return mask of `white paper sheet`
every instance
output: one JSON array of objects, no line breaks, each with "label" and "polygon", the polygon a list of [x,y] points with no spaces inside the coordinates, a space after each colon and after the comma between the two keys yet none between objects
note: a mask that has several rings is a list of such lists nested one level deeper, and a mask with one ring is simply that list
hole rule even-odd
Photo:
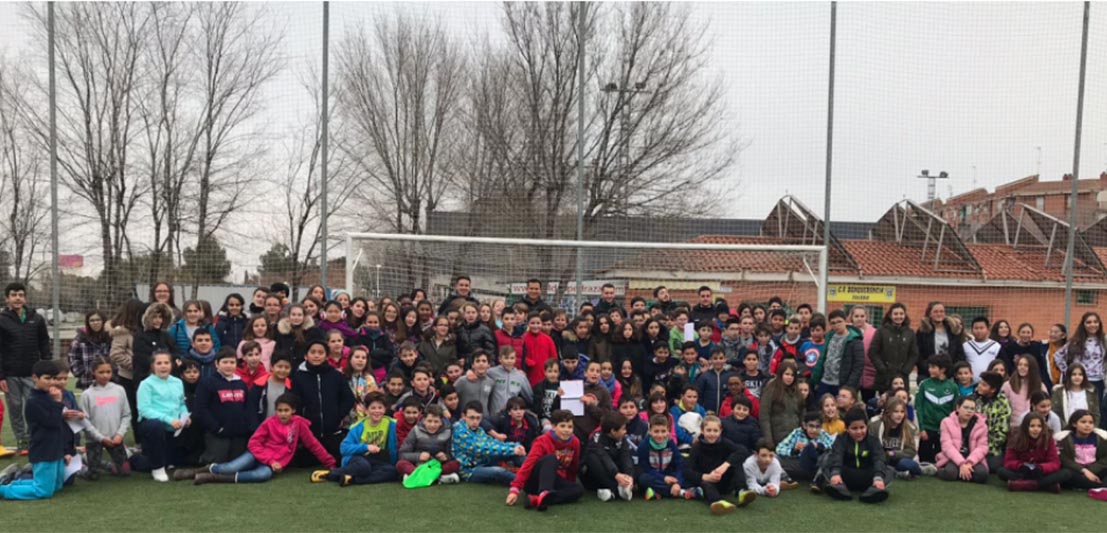
[{"label": "white paper sheet", "polygon": [[[696,340],[696,331],[695,324],[691,322],[687,322],[684,327],[684,342],[692,341]],[[679,354],[672,354],[673,356],[677,356]]]},{"label": "white paper sheet", "polygon": [[74,434],[79,433],[85,430],[90,426],[90,422],[86,419],[82,419],[78,420],[68,420],[66,421],[69,427]]},{"label": "white paper sheet", "polygon": [[583,389],[583,380],[567,380],[565,381],[561,381],[559,385],[563,392],[562,399],[563,403],[567,399],[578,399],[584,394]]},{"label": "white paper sheet", "polygon": [[579,398],[573,399],[565,399],[563,396],[561,403],[561,407],[571,412],[575,416],[584,416],[584,405]]},{"label": "white paper sheet", "polygon": [[78,473],[82,469],[83,465],[81,455],[77,454],[72,457],[70,461],[66,466],[64,470],[64,478],[69,479],[73,475]]},{"label": "white paper sheet", "polygon": [[174,436],[175,437],[179,436],[183,430],[190,419],[190,413],[186,413],[180,418],[181,427],[175,431]]}]

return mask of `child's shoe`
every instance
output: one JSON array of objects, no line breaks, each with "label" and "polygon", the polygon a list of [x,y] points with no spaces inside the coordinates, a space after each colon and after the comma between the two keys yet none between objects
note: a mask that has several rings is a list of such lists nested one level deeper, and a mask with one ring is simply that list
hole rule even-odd
[{"label": "child's shoe", "polygon": [[782,490],[793,490],[799,487],[799,483],[791,479],[788,479],[781,482],[780,486]]},{"label": "child's shoe", "polygon": [[0,458],[6,458],[11,457],[17,455],[15,450],[8,449],[0,445]]},{"label": "child's shoe", "polygon": [[878,489],[874,486],[871,486],[863,492],[859,498],[860,502],[872,504],[880,503],[888,499],[889,494],[886,490]]},{"label": "child's shoe", "polygon": [[132,470],[129,461],[124,461],[119,469],[119,477],[128,477],[132,474]]},{"label": "child's shoe", "polygon": [[151,474],[153,479],[158,482],[169,482],[169,477],[166,472],[165,467],[152,470]]},{"label": "child's shoe", "polygon": [[545,497],[547,496],[548,492],[543,492],[537,495],[530,495],[528,494],[525,506],[528,509],[535,509],[539,511],[545,511],[547,507],[544,502]]},{"label": "child's shoe", "polygon": [[94,482],[100,480],[100,475],[98,471],[92,470],[85,470],[81,477],[87,481],[92,481]]},{"label": "child's shoe", "polygon": [[327,477],[331,472],[328,470],[316,470],[311,473],[310,478],[311,483],[321,483],[327,481]]},{"label": "child's shoe", "polygon": [[444,484],[455,484],[460,482],[459,474],[455,473],[449,474],[441,475],[439,479],[439,483]]},{"label": "child's shoe", "polygon": [[910,472],[906,471],[896,471],[894,476],[898,479],[905,480],[911,480],[915,478]]},{"label": "child's shoe", "polygon": [[352,475],[343,475],[340,481],[340,487],[347,487],[353,484],[353,480]]},{"label": "child's shoe", "polygon": [[1008,490],[1014,492],[1021,492],[1023,491],[1030,492],[1038,490],[1038,483],[1034,480],[1012,480],[1008,482]]},{"label": "child's shoe", "polygon": [[725,500],[719,500],[712,503],[710,507],[712,515],[724,515],[729,513],[733,511],[736,507],[735,505]]},{"label": "child's shoe", "polygon": [[1088,490],[1088,496],[1094,499],[1107,502],[1107,488],[1096,488]]},{"label": "child's shoe", "polygon": [[846,501],[852,500],[852,495],[846,486],[842,485],[827,484],[824,488],[825,492],[833,498],[837,500]]},{"label": "child's shoe", "polygon": [[703,493],[701,487],[692,487],[694,488],[684,489],[682,492],[683,497],[687,500],[693,500],[702,498]]},{"label": "child's shoe", "polygon": [[751,503],[757,498],[757,494],[753,491],[749,490],[741,490],[738,494],[737,504],[736,507],[743,507],[747,506]]},{"label": "child's shoe", "polygon": [[193,480],[197,474],[197,470],[193,469],[178,469],[173,472],[172,478],[175,481]]},{"label": "child's shoe", "polygon": [[818,483],[812,482],[809,486],[809,490],[811,494],[813,494],[817,495],[822,493],[822,489],[819,485]]},{"label": "child's shoe", "polygon": [[15,475],[19,472],[20,468],[19,465],[13,463],[4,468],[0,473],[0,485],[6,485],[10,483],[14,480]]},{"label": "child's shoe", "polygon": [[597,496],[600,501],[606,502],[612,500],[614,496],[610,489],[597,489]]},{"label": "child's shoe", "polygon": [[651,500],[661,500],[661,495],[657,493],[651,488],[648,487],[645,492],[644,499],[648,501]]},{"label": "child's shoe", "polygon": [[216,474],[208,472],[198,472],[195,476],[193,483],[195,485],[201,485],[207,483],[236,483],[236,474]]},{"label": "child's shoe", "polygon": [[1059,494],[1063,491],[1060,483],[1055,483],[1042,488],[1045,490],[1055,494]]},{"label": "child's shoe", "polygon": [[631,488],[620,485],[617,490],[619,497],[629,502],[633,497],[633,491]]},{"label": "child's shoe", "polygon": [[923,474],[927,476],[935,476],[938,470],[935,464],[927,462],[922,462],[924,463],[920,463],[920,468]]}]

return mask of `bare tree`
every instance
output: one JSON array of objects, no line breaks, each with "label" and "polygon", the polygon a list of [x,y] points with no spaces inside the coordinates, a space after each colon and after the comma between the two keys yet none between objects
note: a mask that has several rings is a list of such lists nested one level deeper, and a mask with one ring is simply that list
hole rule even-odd
[{"label": "bare tree", "polygon": [[27,88],[19,79],[22,73],[0,62],[0,205],[5,217],[0,222],[0,248],[13,259],[11,278],[27,282],[42,265],[35,263],[34,257],[45,245],[47,238],[49,207],[46,201],[48,185],[45,181],[45,155],[41,148],[33,143],[31,133],[19,117],[19,109],[25,105],[20,103]]}]

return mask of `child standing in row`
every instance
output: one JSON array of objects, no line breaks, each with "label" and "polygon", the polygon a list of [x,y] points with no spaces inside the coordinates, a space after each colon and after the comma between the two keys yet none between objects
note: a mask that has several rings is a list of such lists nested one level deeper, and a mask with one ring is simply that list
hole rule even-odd
[{"label": "child standing in row", "polygon": [[[943,421],[951,411],[954,402],[957,398],[957,385],[947,378],[950,362],[949,357],[942,355],[936,355],[931,358],[927,365],[929,377],[919,384],[916,399],[916,408],[919,424],[919,460],[923,462],[934,462],[942,446],[940,438]],[[973,405],[975,415],[975,401]]]}]

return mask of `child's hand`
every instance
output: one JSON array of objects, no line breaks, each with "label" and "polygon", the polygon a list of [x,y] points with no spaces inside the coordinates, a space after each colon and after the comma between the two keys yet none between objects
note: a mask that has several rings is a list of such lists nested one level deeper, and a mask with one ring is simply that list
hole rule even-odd
[{"label": "child's hand", "polygon": [[1093,472],[1086,468],[1085,467],[1082,471],[1085,478],[1090,481],[1097,484],[1101,483],[1101,479]]},{"label": "child's hand", "polygon": [[448,455],[444,452],[438,452],[435,456],[435,458],[444,463],[448,461]]},{"label": "child's hand", "polygon": [[176,430],[176,429],[180,429],[182,427],[182,423],[178,420],[173,420],[171,423],[171,427]]},{"label": "child's hand", "polygon": [[64,457],[64,462],[67,466],[69,464],[72,458],[72,456],[68,454],[67,453]]},{"label": "child's hand", "polygon": [[598,400],[595,395],[591,394],[584,394],[579,400],[586,405],[593,406],[599,404]]},{"label": "child's hand", "polygon": [[431,456],[428,452],[422,452],[419,457],[419,462],[426,462],[430,460]]},{"label": "child's hand", "polygon": [[615,479],[619,486],[626,487],[632,487],[633,483],[633,478],[626,474],[620,473],[615,475]]},{"label": "child's hand", "polygon": [[506,441],[506,435],[494,431],[490,431],[489,430],[488,435],[499,441],[504,442]]},{"label": "child's hand", "polygon": [[880,480],[876,480],[878,481],[874,481],[873,486],[874,487],[879,490],[884,490],[885,488],[885,483]]},{"label": "child's hand", "polygon": [[682,490],[679,484],[674,483],[671,486],[670,492],[673,497],[679,497],[680,495],[681,490]]},{"label": "child's hand", "polygon": [[510,491],[505,501],[507,506],[513,506],[516,502],[518,498],[518,494]]},{"label": "child's hand", "polygon": [[679,482],[678,481],[675,477],[671,476],[665,476],[663,479],[664,483],[671,485],[675,485]]},{"label": "child's hand", "polygon": [[839,485],[843,484],[843,481],[841,476],[840,475],[836,475],[831,477],[829,481],[831,485]]},{"label": "child's hand", "polygon": [[113,445],[116,446],[123,444],[123,436],[121,435],[116,435],[112,440]]},{"label": "child's hand", "polygon": [[774,497],[778,494],[778,490],[776,486],[771,484],[766,487],[766,495],[770,497]]},{"label": "child's hand", "polygon": [[111,439],[105,438],[101,440],[101,444],[106,447],[113,447],[115,446],[114,442]]},{"label": "child's hand", "polygon": [[470,370],[465,373],[466,378],[470,381],[477,381],[478,378],[474,371]]},{"label": "child's hand", "polygon": [[49,390],[49,394],[54,401],[62,401],[62,392],[60,388],[56,387],[51,387]]},{"label": "child's hand", "polygon": [[960,479],[967,481],[971,480],[972,476],[973,469],[972,465],[966,462],[960,466],[959,471],[959,475]]},{"label": "child's hand", "polygon": [[800,451],[806,446],[806,442],[800,441],[801,442],[797,442],[795,446],[795,450],[798,452]]},{"label": "child's hand", "polygon": [[713,472],[702,475],[702,477],[705,481],[713,483],[717,483],[721,478],[720,474]]},{"label": "child's hand", "polygon": [[927,431],[924,430],[919,433],[920,440],[924,441],[928,441],[929,440],[928,436]]},{"label": "child's hand", "polygon": [[367,446],[367,451],[371,454],[376,454],[380,452],[380,448],[376,445],[371,444]]},{"label": "child's hand", "polygon": [[557,393],[559,398],[560,397],[564,395],[564,391],[562,388],[558,388]]},{"label": "child's hand", "polygon": [[521,445],[517,445],[514,451],[514,452],[516,456],[526,456],[527,453],[525,447]]},{"label": "child's hand", "polygon": [[271,471],[272,469],[274,473],[279,473],[282,471],[282,467],[280,463],[278,462],[274,462],[270,465]]},{"label": "child's hand", "polygon": [[81,414],[83,414],[78,411],[65,409],[67,410],[63,410],[63,418],[67,420],[77,420],[81,419]]}]

